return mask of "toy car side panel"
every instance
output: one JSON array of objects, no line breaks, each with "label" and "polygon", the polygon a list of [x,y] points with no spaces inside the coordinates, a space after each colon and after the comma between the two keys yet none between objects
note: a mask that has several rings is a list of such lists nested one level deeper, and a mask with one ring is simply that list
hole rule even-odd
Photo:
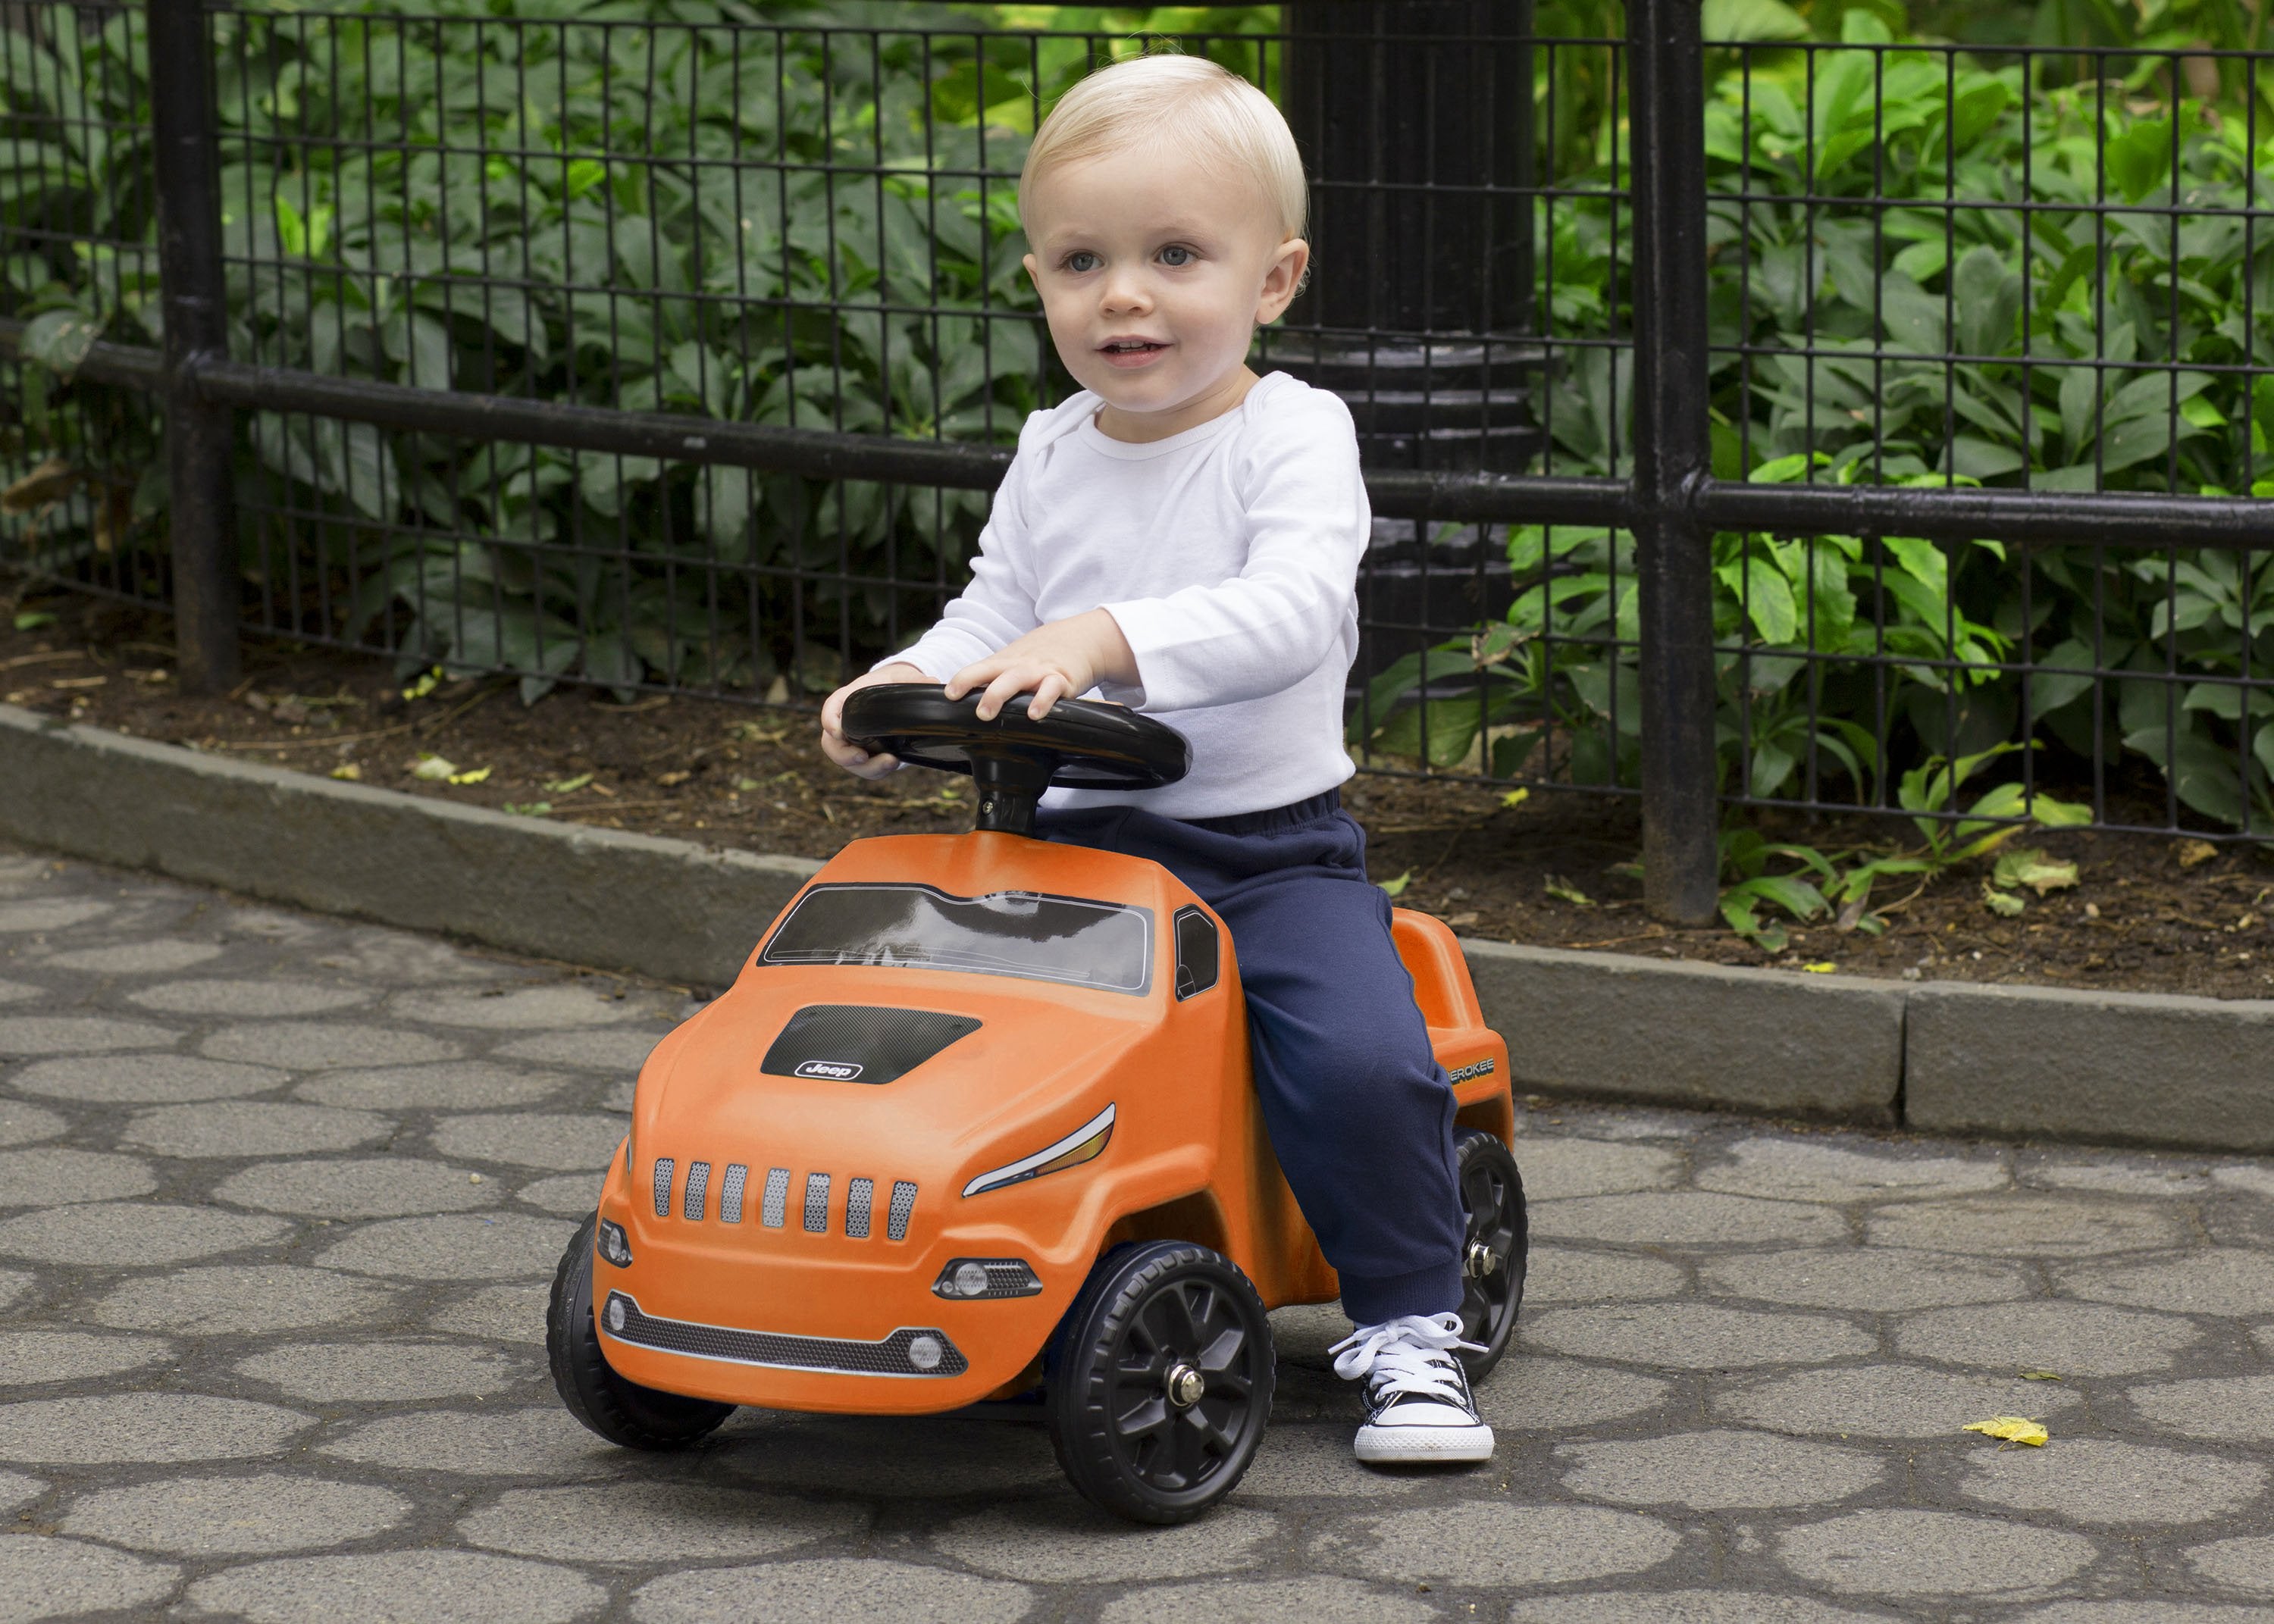
[{"label": "toy car side panel", "polygon": [[1510,1143],[1515,1124],[1505,1040],[1486,1026],[1467,965],[1454,933],[1442,921],[1413,910],[1392,910],[1393,938],[1415,986],[1415,995],[1427,1023],[1434,1056],[1453,1081],[1461,1125],[1483,1129]]}]

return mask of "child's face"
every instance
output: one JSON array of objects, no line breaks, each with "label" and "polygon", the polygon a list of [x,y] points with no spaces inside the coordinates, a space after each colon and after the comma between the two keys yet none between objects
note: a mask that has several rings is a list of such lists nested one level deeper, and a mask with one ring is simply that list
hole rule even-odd
[{"label": "child's face", "polygon": [[1114,438],[1142,441],[1165,438],[1230,410],[1254,380],[1245,364],[1254,326],[1282,314],[1299,284],[1308,248],[1299,239],[1282,240],[1275,214],[1255,185],[1201,166],[1170,147],[1118,152],[1049,169],[1034,180],[1022,201],[1034,250],[1024,261],[1042,296],[1053,342],[1073,379],[1105,400],[1099,426]]}]

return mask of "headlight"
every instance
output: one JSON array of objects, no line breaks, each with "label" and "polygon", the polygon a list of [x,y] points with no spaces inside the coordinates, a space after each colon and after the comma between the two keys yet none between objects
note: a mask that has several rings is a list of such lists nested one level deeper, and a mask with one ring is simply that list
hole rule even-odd
[{"label": "headlight", "polygon": [[1027,1263],[1017,1259],[957,1259],[948,1262],[933,1287],[936,1294],[946,1298],[968,1300],[1031,1297],[1043,1291],[1042,1283]]},{"label": "headlight", "polygon": [[601,1220],[598,1224],[597,1250],[605,1260],[618,1267],[629,1267],[634,1259],[625,1230],[612,1221]]},{"label": "headlight", "polygon": [[961,1193],[966,1198],[1081,1164],[1101,1154],[1110,1139],[1116,1118],[1116,1106],[1109,1104],[1098,1116],[1062,1139],[1027,1157],[977,1177],[968,1184]]}]

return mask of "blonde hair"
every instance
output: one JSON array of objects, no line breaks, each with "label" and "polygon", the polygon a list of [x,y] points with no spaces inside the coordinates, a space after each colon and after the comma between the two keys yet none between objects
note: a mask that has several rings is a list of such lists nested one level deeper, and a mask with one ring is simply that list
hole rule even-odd
[{"label": "blonde hair", "polygon": [[1209,59],[1161,52],[1121,61],[1088,75],[1058,98],[1028,149],[1020,180],[1020,214],[1024,221],[1024,200],[1035,178],[1050,166],[1080,162],[1156,139],[1171,139],[1203,164],[1239,173],[1255,183],[1266,201],[1277,210],[1283,241],[1306,235],[1308,189],[1295,139],[1278,108],[1256,86]]}]

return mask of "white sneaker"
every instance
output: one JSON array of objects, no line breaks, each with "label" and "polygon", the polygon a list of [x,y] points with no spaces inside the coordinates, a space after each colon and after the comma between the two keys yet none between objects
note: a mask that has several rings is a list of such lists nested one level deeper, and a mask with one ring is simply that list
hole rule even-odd
[{"label": "white sneaker", "polygon": [[1364,1379],[1367,1414],[1355,1438],[1355,1455],[1360,1462],[1378,1463],[1475,1462],[1491,1459],[1495,1444],[1492,1429],[1480,1420],[1465,1371],[1451,1350],[1483,1350],[1461,1340],[1459,1316],[1449,1312],[1434,1316],[1411,1315],[1382,1324],[1360,1327],[1333,1348],[1335,1373],[1347,1380]]}]

